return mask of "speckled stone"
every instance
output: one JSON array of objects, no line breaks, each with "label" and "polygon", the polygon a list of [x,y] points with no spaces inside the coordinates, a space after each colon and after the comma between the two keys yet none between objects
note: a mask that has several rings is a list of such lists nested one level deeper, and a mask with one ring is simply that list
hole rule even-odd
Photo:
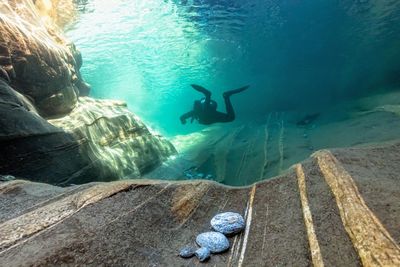
[{"label": "speckled stone", "polygon": [[214,230],[221,233],[226,235],[230,235],[235,234],[240,232],[244,229],[245,225],[244,219],[243,218],[240,214],[232,212],[224,212],[226,213],[221,213],[214,216],[211,221],[211,225]]},{"label": "speckled stone", "polygon": [[181,256],[183,258],[189,258],[195,255],[196,249],[192,247],[188,246],[189,247],[185,247],[180,250],[179,256]]},{"label": "speckled stone", "polygon": [[212,253],[217,253],[222,252],[228,249],[230,245],[228,239],[222,234],[218,232],[204,232],[206,233],[199,234],[196,238],[196,242],[199,246],[203,247],[207,247],[211,252]]},{"label": "speckled stone", "polygon": [[195,252],[196,257],[198,258],[200,262],[206,261],[210,256],[210,250],[206,247],[202,247],[198,249]]}]

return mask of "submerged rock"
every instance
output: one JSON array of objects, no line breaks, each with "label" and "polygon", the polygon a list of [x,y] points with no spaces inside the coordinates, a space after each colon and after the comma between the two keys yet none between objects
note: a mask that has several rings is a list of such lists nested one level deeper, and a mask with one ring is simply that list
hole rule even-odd
[{"label": "submerged rock", "polygon": [[196,242],[199,246],[208,248],[212,253],[219,253],[224,251],[228,249],[230,246],[228,239],[222,234],[218,232],[204,232],[206,233],[199,234],[196,239]]},{"label": "submerged rock", "polygon": [[140,119],[128,110],[125,103],[108,100],[99,101],[83,96],[89,94],[90,86],[84,82],[79,71],[82,64],[82,56],[73,44],[64,39],[56,30],[45,22],[31,1],[12,1],[1,1],[0,8],[1,17],[0,25],[0,115],[0,172],[37,181],[60,185],[78,184],[93,181],[106,181],[122,179],[126,177],[135,178],[150,170],[176,151],[170,142],[161,136],[153,132],[142,123]]},{"label": "submerged rock", "polygon": [[180,250],[179,256],[181,256],[183,258],[189,258],[195,255],[196,251],[196,249],[192,247],[188,246],[183,248]]},{"label": "submerged rock", "polygon": [[[400,193],[399,165],[400,142],[389,145],[324,151],[314,154],[312,160],[308,160],[278,177],[260,182],[248,187],[233,188],[207,181],[192,181],[178,182],[141,180],[126,180],[108,183],[93,183],[62,188],[49,185],[19,180],[0,183],[0,260],[2,266],[85,266],[89,265],[148,266],[178,266],[195,265],[196,259],[189,260],[176,256],[187,240],[192,240],[194,231],[201,230],[222,206],[231,211],[246,211],[251,217],[248,235],[236,236],[231,240],[232,251],[214,256],[211,260],[212,266],[297,266],[312,266],[314,256],[319,254],[326,265],[345,266],[377,265],[375,259],[394,259],[384,266],[397,266],[396,243],[371,243],[378,249],[371,251],[369,246],[362,246],[360,251],[354,249],[354,244],[365,244],[363,240],[379,240],[382,235],[374,220],[360,226],[358,222],[372,215],[380,220],[382,229],[395,240],[400,240],[399,224],[400,220]],[[311,248],[308,241],[310,236],[306,223],[300,192],[307,194],[314,227],[318,230],[316,237],[323,249]],[[368,206],[364,211],[355,210],[353,203],[364,199]],[[331,187],[326,178],[330,171],[340,186]],[[298,187],[303,174],[308,187]],[[356,229],[354,239],[349,238],[347,230]],[[343,209],[348,219],[343,221],[339,208]],[[357,188],[347,188],[348,181]],[[339,194],[344,197],[336,199],[332,194]],[[358,189],[355,194],[348,191]]]},{"label": "submerged rock", "polygon": [[198,249],[197,249],[195,253],[196,257],[198,258],[200,262],[203,262],[207,260],[210,256],[210,250],[206,247],[202,247]]},{"label": "submerged rock", "polygon": [[79,51],[60,34],[51,23],[46,22],[37,8],[28,1],[13,1],[0,4],[0,11],[2,18],[0,25],[0,66],[8,73],[13,89],[33,100],[40,114],[46,116],[62,115],[68,113],[75,107],[82,89],[86,93],[89,89],[80,74],[81,59]]},{"label": "submerged rock", "polygon": [[9,181],[17,179],[13,176],[11,175],[10,175],[0,175],[0,181]]},{"label": "submerged rock", "polygon": [[226,235],[230,235],[235,234],[240,232],[244,229],[245,225],[244,219],[243,218],[240,214],[232,212],[224,212],[226,213],[221,213],[216,215],[212,218],[211,223],[212,228],[218,232],[219,232]]}]

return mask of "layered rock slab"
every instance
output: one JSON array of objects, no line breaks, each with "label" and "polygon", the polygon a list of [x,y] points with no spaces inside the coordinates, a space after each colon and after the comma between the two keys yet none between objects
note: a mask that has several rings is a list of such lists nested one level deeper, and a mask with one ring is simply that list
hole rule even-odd
[{"label": "layered rock slab", "polygon": [[[198,234],[209,230],[209,220],[217,213],[229,210],[245,214],[246,229],[240,235],[230,238],[231,249],[225,253],[213,256],[208,263],[214,266],[299,266],[320,265],[333,266],[341,263],[347,266],[369,265],[378,263],[385,266],[397,266],[400,262],[400,251],[397,240],[400,210],[393,208],[388,212],[378,212],[374,207],[379,199],[379,205],[394,207],[400,202],[400,181],[397,174],[396,161],[400,147],[398,143],[380,146],[317,152],[310,160],[296,166],[285,175],[247,187],[233,188],[206,181],[174,182],[143,180],[132,180],[108,183],[94,183],[60,189],[41,184],[41,188],[48,188],[47,192],[59,190],[44,201],[42,193],[35,196],[42,199],[35,202],[28,186],[33,186],[30,182],[11,181],[0,184],[0,208],[10,204],[20,196],[20,202],[29,197],[26,209],[13,214],[13,210],[1,208],[1,214],[6,214],[0,226],[0,262],[5,265],[29,265],[38,266],[71,264],[86,265],[189,266],[197,264],[197,259],[183,259],[176,256],[181,247],[193,241]],[[393,181],[387,190],[373,190],[384,186],[377,183],[364,183],[363,180],[376,180],[376,176]],[[359,240],[375,240],[372,246],[359,246]],[[330,173],[336,173],[337,185],[331,183]],[[349,163],[350,158],[355,161],[363,162],[362,167]],[[352,188],[338,186],[349,182],[353,184]],[[364,159],[364,155],[374,158],[373,162]],[[374,191],[374,197],[369,196],[368,191]],[[385,151],[397,151],[397,153],[385,153]],[[339,242],[340,246],[335,246],[332,242]],[[353,210],[360,204],[362,208]],[[392,192],[388,198],[386,192]]]},{"label": "layered rock slab", "polygon": [[129,111],[124,103],[110,100],[96,100],[85,97],[81,97],[75,108],[69,115],[47,121],[38,114],[30,102],[0,78],[0,109],[2,116],[0,120],[0,173],[22,177],[37,181],[60,185],[64,185],[94,181],[109,181],[121,179],[127,177],[134,178],[156,166],[169,156],[176,152],[171,143],[160,135],[153,133],[143,124],[139,118]]}]

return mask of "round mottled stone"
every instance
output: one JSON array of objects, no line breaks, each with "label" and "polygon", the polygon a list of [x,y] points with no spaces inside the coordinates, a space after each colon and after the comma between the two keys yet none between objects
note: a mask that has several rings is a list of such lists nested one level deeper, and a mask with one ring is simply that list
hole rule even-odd
[{"label": "round mottled stone", "polygon": [[224,212],[226,213],[221,213],[214,216],[211,221],[211,225],[214,230],[221,233],[226,235],[230,235],[235,234],[240,232],[244,229],[245,225],[244,219],[243,218],[240,214],[232,212]]},{"label": "round mottled stone", "polygon": [[190,246],[186,247],[185,247],[180,250],[179,256],[181,256],[183,258],[189,258],[195,255],[196,249],[192,247],[188,247]]},{"label": "round mottled stone", "polygon": [[202,262],[206,260],[210,257],[210,250],[206,247],[202,247],[198,249],[195,252],[196,257],[198,258],[200,262]]},{"label": "round mottled stone", "polygon": [[196,242],[200,247],[204,247],[208,248],[211,252],[212,253],[217,253],[222,252],[228,249],[230,245],[228,239],[222,234],[218,232],[204,232],[206,233],[199,234],[196,238]]}]

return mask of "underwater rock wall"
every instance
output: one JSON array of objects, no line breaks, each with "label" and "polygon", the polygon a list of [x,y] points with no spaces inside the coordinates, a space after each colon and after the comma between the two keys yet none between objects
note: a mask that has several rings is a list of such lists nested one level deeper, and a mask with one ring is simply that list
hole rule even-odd
[{"label": "underwater rock wall", "polygon": [[[81,55],[74,45],[67,42],[57,31],[57,26],[53,25],[57,20],[53,15],[42,18],[41,13],[52,14],[50,10],[46,10],[40,4],[49,1],[10,1],[0,0],[0,7],[0,174],[7,174],[38,181],[61,185],[94,181],[104,181],[117,180],[126,177],[135,178],[158,164],[170,155],[177,152],[171,143],[159,135],[152,134],[146,126],[120,102],[108,100],[98,101],[84,96],[88,94],[90,87],[83,80],[79,72],[82,62]],[[40,7],[40,13],[35,4]]]},{"label": "underwater rock wall", "polygon": [[[157,134],[152,134],[139,118],[129,111],[125,103],[120,101],[106,100],[97,100],[87,97],[81,97],[75,109],[69,114],[59,119],[48,120],[51,124],[63,129],[67,132],[72,134],[79,141],[84,158],[88,159],[96,168],[102,172],[101,177],[107,178],[114,177],[122,178],[124,177],[135,178],[156,166],[169,156],[177,152],[171,143],[161,136]],[[98,178],[95,180],[104,180]]]},{"label": "underwater rock wall", "polygon": [[56,30],[50,22],[42,19],[32,1],[8,1],[2,0],[0,4],[1,21],[0,26],[0,67],[6,70],[11,80],[12,87],[19,92],[31,98],[40,113],[45,116],[51,116],[65,114],[73,109],[79,95],[87,95],[90,87],[82,80],[79,70],[82,64],[82,59],[80,53],[73,44],[69,44]]}]

